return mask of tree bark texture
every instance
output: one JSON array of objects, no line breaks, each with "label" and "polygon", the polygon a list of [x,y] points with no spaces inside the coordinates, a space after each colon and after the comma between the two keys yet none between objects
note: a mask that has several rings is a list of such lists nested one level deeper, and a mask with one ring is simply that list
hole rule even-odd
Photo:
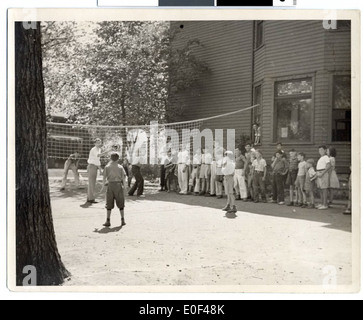
[{"label": "tree bark texture", "polygon": [[16,118],[16,236],[16,282],[18,286],[22,286],[24,277],[23,271],[24,267],[31,266],[35,267],[37,272],[37,286],[43,286],[61,285],[70,275],[64,266],[58,252],[52,215],[49,190],[47,159],[47,139],[45,101],[42,68],[41,31],[39,22],[36,28],[27,30],[22,23],[15,23],[15,64],[16,98],[15,106]]}]

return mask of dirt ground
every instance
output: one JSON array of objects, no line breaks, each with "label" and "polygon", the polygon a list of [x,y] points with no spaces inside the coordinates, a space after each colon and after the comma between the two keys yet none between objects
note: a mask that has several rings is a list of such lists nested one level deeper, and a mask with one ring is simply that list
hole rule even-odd
[{"label": "dirt ground", "polygon": [[180,196],[173,193],[159,193],[157,185],[146,184],[146,199],[128,197],[126,204],[126,226],[121,229],[118,209],[113,211],[111,228],[102,228],[106,213],[103,193],[98,196],[99,203],[87,208],[80,207],[86,200],[86,188],[84,180],[82,189],[76,189],[71,184],[63,193],[59,189],[59,179],[51,176],[50,181],[53,213],[58,245],[64,263],[72,276],[65,286],[166,286],[173,285],[184,286],[275,285],[322,285],[326,276],[326,266],[333,266],[337,271],[337,285],[350,285],[352,281],[352,248],[351,217],[342,215],[344,208],[343,204],[337,205],[327,211],[310,210],[269,204],[258,204],[238,202],[239,211],[234,219],[227,218],[221,210],[226,200],[193,196]]}]

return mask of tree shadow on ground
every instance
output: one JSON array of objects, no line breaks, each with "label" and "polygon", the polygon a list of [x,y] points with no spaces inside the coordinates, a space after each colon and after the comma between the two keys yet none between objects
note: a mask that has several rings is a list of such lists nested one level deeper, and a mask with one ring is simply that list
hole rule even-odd
[{"label": "tree shadow on ground", "polygon": [[[324,227],[339,230],[346,232],[352,232],[352,217],[341,214],[345,210],[344,203],[339,205],[335,205],[328,210],[324,211],[313,209],[305,209],[294,207],[281,206],[274,204],[257,203],[237,201],[238,212],[245,212],[253,214],[290,219],[303,220],[321,223],[325,224]],[[155,184],[146,183],[145,188],[146,199],[141,199],[135,196],[126,198],[126,201],[142,205],[151,201],[183,204],[187,206],[193,206],[217,209],[222,209],[226,203],[226,198],[220,199],[213,197],[196,196],[192,195],[188,196],[183,196],[173,192],[158,192],[158,186]],[[52,200],[56,200],[70,198],[80,202],[81,207],[87,209],[91,209],[93,205],[85,204],[87,196],[87,188],[79,189],[67,187],[65,191],[60,191],[59,184],[52,183],[51,186],[51,191],[50,193]],[[105,199],[105,189],[98,195],[96,200],[103,203]],[[225,215],[225,218],[232,219],[240,218],[237,212],[237,216]],[[97,187],[100,191],[102,183],[98,182]]]},{"label": "tree shadow on ground", "polygon": [[[253,214],[290,219],[311,221],[325,224],[323,228],[329,228],[339,230],[346,232],[352,232],[352,216],[345,216],[342,214],[345,208],[344,204],[334,205],[329,210],[305,209],[297,207],[280,206],[275,204],[267,203],[259,203],[236,201],[236,203],[238,210],[237,215],[226,214],[225,218],[232,219],[238,218],[238,212],[245,212]],[[220,209],[226,205],[226,198],[220,199],[213,197],[196,196],[192,195],[188,196],[182,196],[175,193],[168,193],[163,192],[154,194],[147,195],[144,201],[157,201],[184,204],[190,206],[206,207],[207,208]]]}]

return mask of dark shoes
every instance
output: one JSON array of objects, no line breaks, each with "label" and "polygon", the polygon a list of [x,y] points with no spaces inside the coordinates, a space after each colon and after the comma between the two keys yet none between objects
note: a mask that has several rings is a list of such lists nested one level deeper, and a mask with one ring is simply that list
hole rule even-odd
[{"label": "dark shoes", "polygon": [[226,211],[230,214],[234,214],[237,213],[237,208],[238,207],[234,206],[228,211]]},{"label": "dark shoes", "polygon": [[121,224],[121,226],[126,226],[126,224],[125,219],[122,219]]},{"label": "dark shoes", "polygon": [[230,205],[228,205],[221,210],[224,211],[229,212],[231,209]]},{"label": "dark shoes", "polygon": [[98,204],[98,202],[94,200],[87,200],[87,203],[94,204]]},{"label": "dark shoes", "polygon": [[107,220],[105,224],[102,225],[107,228],[111,227],[111,224],[109,220]]}]

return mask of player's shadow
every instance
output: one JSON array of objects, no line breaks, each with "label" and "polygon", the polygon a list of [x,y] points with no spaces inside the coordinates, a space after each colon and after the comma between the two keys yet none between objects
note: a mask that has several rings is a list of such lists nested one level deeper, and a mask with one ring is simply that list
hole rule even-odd
[{"label": "player's shadow", "polygon": [[232,220],[237,218],[238,216],[234,213],[228,213],[228,211],[225,215],[225,218],[229,219],[233,219]]},{"label": "player's shadow", "polygon": [[122,226],[117,226],[119,227],[110,228],[106,228],[106,227],[101,229],[97,229],[97,227],[94,231],[94,233],[102,234],[106,234],[120,232],[122,230]]}]

